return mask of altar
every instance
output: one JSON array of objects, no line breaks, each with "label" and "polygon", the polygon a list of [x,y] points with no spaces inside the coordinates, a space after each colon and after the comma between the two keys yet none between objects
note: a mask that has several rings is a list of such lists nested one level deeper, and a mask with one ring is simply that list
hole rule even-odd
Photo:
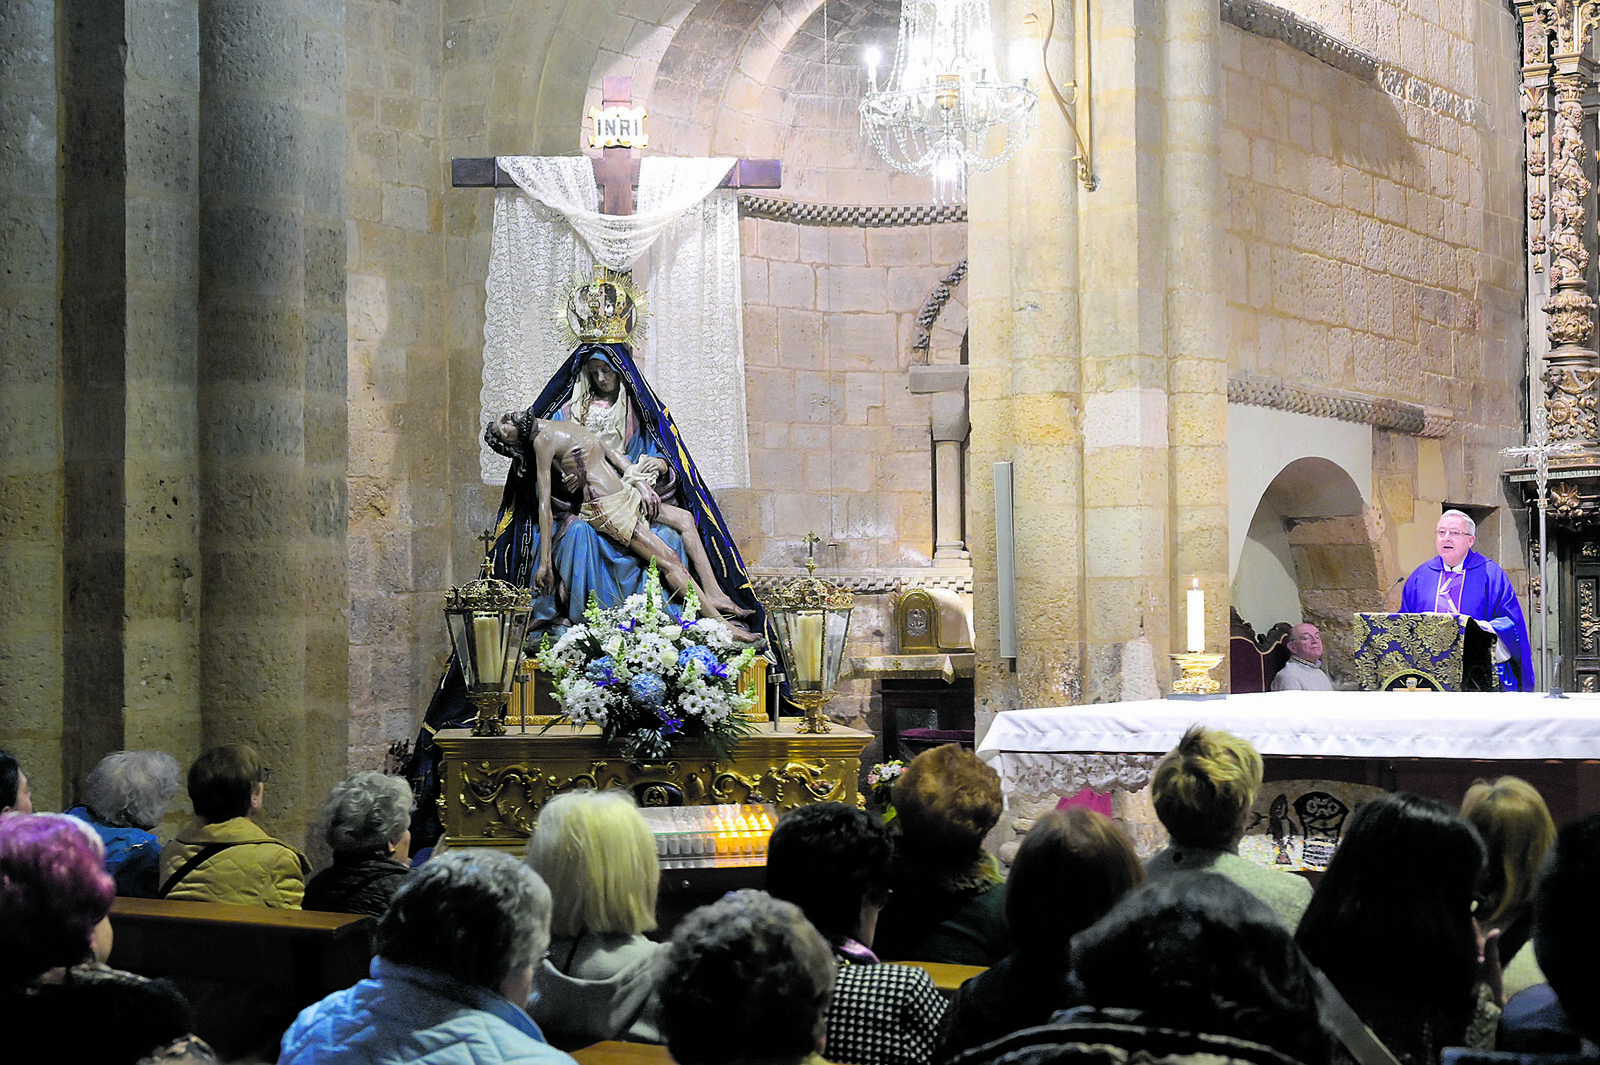
[{"label": "altar", "polygon": [[999,712],[978,747],[978,753],[998,769],[1009,802],[1035,802],[1092,788],[1101,792],[1143,790],[1157,757],[1171,749],[1189,726],[1198,723],[1228,731],[1251,741],[1266,759],[1268,781],[1314,777],[1416,792],[1457,805],[1473,779],[1509,774],[1525,778],[1542,792],[1558,825],[1600,806],[1600,695],[1583,693],[1556,700],[1535,693],[1366,692],[1252,693],[1205,700],[1165,699]]},{"label": "altar", "polygon": [[630,762],[602,743],[598,726],[561,724],[495,737],[474,737],[468,729],[443,729],[434,737],[442,756],[440,810],[444,846],[478,846],[520,850],[536,824],[538,810],[550,797],[573,788],[626,789],[645,807],[763,802],[784,810],[809,803],[836,801],[859,807],[860,755],[873,734],[838,726],[823,734],[798,734],[799,719],[785,718],[775,728],[769,721],[739,739],[730,761],[719,761],[708,743],[700,740],[679,742],[669,759]]}]

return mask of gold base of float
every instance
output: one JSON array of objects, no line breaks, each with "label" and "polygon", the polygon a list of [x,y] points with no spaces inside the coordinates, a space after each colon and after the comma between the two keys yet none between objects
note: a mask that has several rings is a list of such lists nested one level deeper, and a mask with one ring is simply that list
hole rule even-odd
[{"label": "gold base of float", "polygon": [[434,737],[442,756],[440,808],[445,847],[482,846],[520,850],[536,823],[539,808],[554,795],[577,788],[628,789],[642,806],[711,805],[737,803],[771,804],[780,811],[815,802],[836,801],[862,807],[858,786],[861,753],[873,734],[835,725],[826,735],[801,733],[802,721],[784,718],[775,732],[768,723],[738,739],[730,759],[722,760],[705,740],[682,740],[664,760],[630,761],[604,742],[596,725],[556,724],[543,731],[477,738],[467,729],[440,730]]}]

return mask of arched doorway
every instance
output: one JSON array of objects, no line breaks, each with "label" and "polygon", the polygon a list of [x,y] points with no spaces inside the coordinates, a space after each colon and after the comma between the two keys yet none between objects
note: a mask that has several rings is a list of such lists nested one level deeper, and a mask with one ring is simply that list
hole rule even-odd
[{"label": "arched doorway", "polygon": [[1378,555],[1369,526],[1366,503],[1355,481],[1339,464],[1322,457],[1294,459],[1282,468],[1262,493],[1250,521],[1234,576],[1231,600],[1238,614],[1262,633],[1278,621],[1315,623],[1324,633],[1326,667],[1336,679],[1350,674],[1350,616],[1356,611],[1377,609],[1382,599]]}]

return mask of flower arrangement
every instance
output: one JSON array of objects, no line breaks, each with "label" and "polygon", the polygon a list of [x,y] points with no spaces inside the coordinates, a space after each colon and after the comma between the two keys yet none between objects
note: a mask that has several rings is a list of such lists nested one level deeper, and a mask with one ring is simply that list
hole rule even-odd
[{"label": "flower arrangement", "polygon": [[692,591],[678,618],[665,605],[656,566],[651,563],[643,591],[630,597],[617,607],[602,609],[591,596],[583,624],[573,626],[552,644],[547,638],[537,656],[538,664],[553,675],[555,697],[571,722],[599,724],[607,742],[619,742],[624,756],[636,760],[666,757],[678,738],[707,738],[719,757],[726,757],[737,738],[753,726],[742,714],[754,703],[754,696],[739,692],[739,676],[756,654],[755,648],[741,645],[724,622],[697,616],[698,606]]},{"label": "flower arrangement", "polygon": [[891,819],[894,815],[892,796],[893,785],[906,770],[906,763],[900,760],[893,760],[888,762],[873,765],[868,772],[867,779],[872,801],[883,808],[886,814],[885,820]]}]

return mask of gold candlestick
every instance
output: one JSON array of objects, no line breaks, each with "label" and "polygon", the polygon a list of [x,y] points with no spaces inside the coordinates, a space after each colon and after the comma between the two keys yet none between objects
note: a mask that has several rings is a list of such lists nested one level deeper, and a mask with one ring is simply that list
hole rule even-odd
[{"label": "gold candlestick", "polygon": [[832,725],[823,712],[824,707],[836,694],[832,691],[791,690],[789,700],[800,706],[804,713],[803,719],[796,727],[796,732],[803,734],[820,734],[830,732]]},{"label": "gold candlestick", "polygon": [[1180,654],[1173,654],[1169,657],[1179,666],[1182,675],[1172,686],[1173,694],[1185,696],[1208,696],[1217,694],[1220,690],[1220,684],[1208,674],[1226,657],[1221,654],[1202,652],[1189,652]]}]

